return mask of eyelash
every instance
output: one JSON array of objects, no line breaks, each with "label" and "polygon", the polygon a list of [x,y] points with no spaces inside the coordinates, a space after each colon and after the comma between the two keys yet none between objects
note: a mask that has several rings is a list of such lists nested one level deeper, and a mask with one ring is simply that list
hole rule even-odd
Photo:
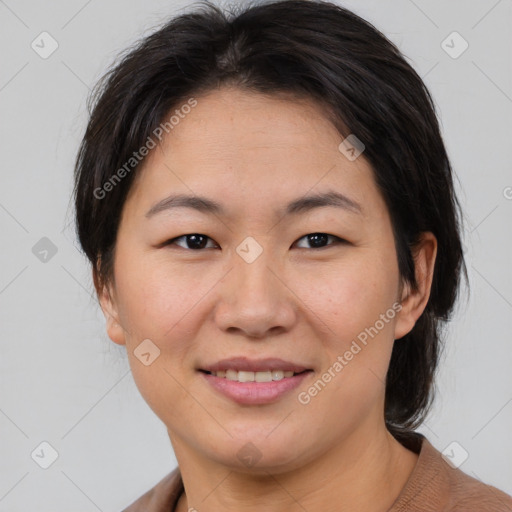
[{"label": "eyelash", "polygon": [[[294,244],[301,240],[313,235],[325,235],[329,238],[334,240],[334,243],[329,244],[325,246],[317,248],[313,247],[309,249],[318,250],[325,249],[334,245],[343,244],[348,244],[349,242],[339,237],[327,233],[319,232],[314,232],[303,236],[297,240]],[[176,242],[181,239],[185,239],[190,236],[195,236],[204,237],[209,240],[213,240],[207,236],[200,233],[191,233],[184,235],[168,240],[161,245],[164,246],[177,245]],[[183,249],[193,251],[201,251],[208,248],[213,248],[209,247],[198,249],[191,249],[186,247],[178,246]]]}]

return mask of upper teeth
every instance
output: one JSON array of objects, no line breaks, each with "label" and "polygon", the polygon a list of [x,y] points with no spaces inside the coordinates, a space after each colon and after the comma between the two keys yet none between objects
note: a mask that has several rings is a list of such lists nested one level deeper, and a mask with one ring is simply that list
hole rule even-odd
[{"label": "upper teeth", "polygon": [[272,370],[255,372],[247,371],[225,370],[227,371],[222,371],[212,372],[213,375],[230,380],[242,382],[266,382],[277,381],[286,378],[292,377],[295,373],[291,371]]}]

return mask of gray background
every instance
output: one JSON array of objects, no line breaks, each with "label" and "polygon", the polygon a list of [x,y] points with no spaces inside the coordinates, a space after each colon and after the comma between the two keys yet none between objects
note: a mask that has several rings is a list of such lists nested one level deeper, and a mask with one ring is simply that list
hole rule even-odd
[{"label": "gray background", "polygon": [[[103,316],[95,300],[89,267],[77,248],[70,202],[74,156],[86,122],[85,101],[90,88],[114,59],[116,54],[191,1],[136,0],[126,1],[74,0],[70,1],[0,0],[0,65],[1,153],[0,223],[2,239],[0,285],[0,511],[120,510],[176,466],[165,428],[140,397],[129,372],[124,348],[111,343],[105,333]],[[456,440],[469,454],[461,469],[512,494],[512,398],[510,333],[512,328],[512,242],[510,222],[512,214],[511,131],[512,112],[511,41],[512,2],[508,0],[395,0],[350,0],[342,3],[372,22],[397,44],[427,83],[435,99],[466,215],[465,241],[472,292],[467,302],[462,301],[449,331],[448,344],[438,382],[438,398],[430,420],[420,429],[440,451]],[[58,452],[58,459],[47,469],[42,469],[30,455],[45,440]],[[60,46],[45,60],[30,47],[43,30],[49,32]],[[455,30],[469,43],[469,48],[455,60],[440,45]],[[44,260],[34,247],[43,236],[49,238],[58,251]],[[447,39],[453,51],[461,50],[460,41]]]}]

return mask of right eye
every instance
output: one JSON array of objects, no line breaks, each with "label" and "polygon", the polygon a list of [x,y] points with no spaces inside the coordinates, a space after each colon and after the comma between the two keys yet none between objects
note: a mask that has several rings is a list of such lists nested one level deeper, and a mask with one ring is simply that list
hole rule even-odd
[{"label": "right eye", "polygon": [[[213,242],[213,240],[206,235],[195,233],[191,234],[187,234],[164,242],[163,246],[176,245],[185,249],[194,250],[199,250],[213,247],[206,247],[208,239]],[[218,247],[216,244],[213,248]]]}]

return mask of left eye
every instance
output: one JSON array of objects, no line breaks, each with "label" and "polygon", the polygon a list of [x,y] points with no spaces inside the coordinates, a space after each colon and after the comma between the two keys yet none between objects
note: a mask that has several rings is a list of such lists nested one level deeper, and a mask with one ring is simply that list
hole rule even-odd
[{"label": "left eye", "polygon": [[335,243],[342,243],[346,241],[336,236],[324,233],[311,233],[299,239],[296,243],[297,245],[303,239],[313,247],[301,247],[298,245],[301,248],[320,248],[327,247],[334,244],[328,244],[328,240],[334,240]]},{"label": "left eye", "polygon": [[[167,241],[164,245],[177,245],[185,249],[194,250],[200,250],[208,248],[215,248],[219,246],[209,237],[205,235],[197,233],[181,236]],[[317,249],[327,247],[336,243],[344,243],[344,240],[336,236],[324,233],[311,233],[300,238],[295,244],[298,248]],[[300,245],[300,241],[304,241],[311,246],[309,247]],[[208,246],[208,241],[212,242],[213,245]]]}]

